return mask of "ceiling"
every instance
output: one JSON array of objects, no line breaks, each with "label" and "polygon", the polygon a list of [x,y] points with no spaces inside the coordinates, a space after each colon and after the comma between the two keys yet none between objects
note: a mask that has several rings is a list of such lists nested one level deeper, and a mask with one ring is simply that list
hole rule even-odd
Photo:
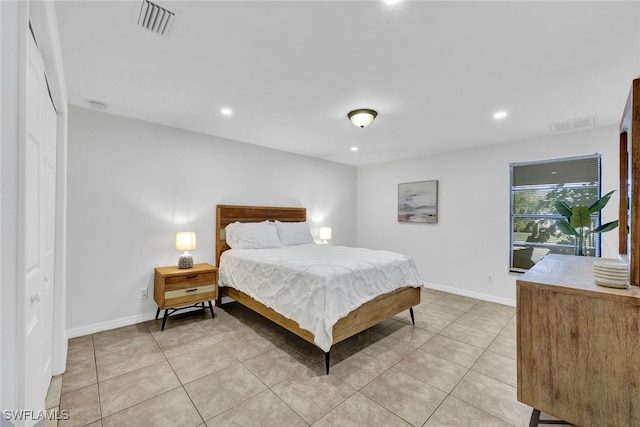
[{"label": "ceiling", "polygon": [[[55,1],[69,103],[87,108],[91,99],[107,104],[106,112],[355,166],[551,135],[551,123],[594,116],[596,127],[618,125],[631,80],[640,76],[640,2],[523,1],[402,1],[393,5],[380,1],[165,1],[157,3],[177,13],[168,37],[162,37],[135,25],[142,2],[138,1]],[[375,108],[379,117],[363,130],[348,122],[347,112],[357,108]],[[499,121],[492,117],[497,110],[507,111],[507,117]],[[220,113],[225,107],[234,111],[229,117]]]}]

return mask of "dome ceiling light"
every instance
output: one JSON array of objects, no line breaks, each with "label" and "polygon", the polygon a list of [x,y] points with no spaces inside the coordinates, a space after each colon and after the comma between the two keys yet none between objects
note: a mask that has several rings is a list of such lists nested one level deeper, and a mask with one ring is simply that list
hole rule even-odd
[{"label": "dome ceiling light", "polygon": [[371,109],[356,109],[348,113],[348,117],[351,122],[356,126],[363,128],[371,124],[374,119],[377,115],[377,112]]}]

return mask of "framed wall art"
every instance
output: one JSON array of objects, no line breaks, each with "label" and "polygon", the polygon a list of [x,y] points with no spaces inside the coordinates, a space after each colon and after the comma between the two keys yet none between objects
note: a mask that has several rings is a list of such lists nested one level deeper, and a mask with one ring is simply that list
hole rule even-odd
[{"label": "framed wall art", "polygon": [[398,222],[428,223],[437,223],[438,215],[437,203],[438,203],[438,180],[425,181],[398,184]]}]

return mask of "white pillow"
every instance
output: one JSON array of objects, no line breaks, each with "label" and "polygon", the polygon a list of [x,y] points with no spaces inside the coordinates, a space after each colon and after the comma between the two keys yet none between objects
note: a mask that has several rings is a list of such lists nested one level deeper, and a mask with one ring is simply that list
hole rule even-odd
[{"label": "white pillow", "polygon": [[232,223],[227,225],[225,228],[225,239],[228,245],[232,248],[236,247],[238,243],[237,242],[237,236],[236,227],[237,221],[236,223]]},{"label": "white pillow", "polygon": [[308,222],[285,222],[275,221],[275,224],[280,241],[284,246],[288,246],[315,243],[311,234]]},{"label": "white pillow", "polygon": [[230,224],[225,227],[226,233],[226,240],[231,248],[240,249],[262,249],[266,248],[283,247],[279,239],[276,228],[273,224],[268,221],[258,223],[243,223],[237,222]]}]

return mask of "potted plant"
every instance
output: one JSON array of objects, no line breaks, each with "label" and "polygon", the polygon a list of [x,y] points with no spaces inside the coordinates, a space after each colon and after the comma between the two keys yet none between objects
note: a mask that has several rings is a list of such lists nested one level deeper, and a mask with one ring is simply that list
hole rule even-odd
[{"label": "potted plant", "polygon": [[558,228],[564,233],[575,237],[576,255],[587,255],[586,246],[586,240],[589,234],[606,232],[617,228],[618,224],[618,220],[603,224],[591,230],[592,224],[591,215],[599,211],[605,207],[615,190],[613,190],[602,197],[589,206],[579,205],[572,207],[565,201],[559,201],[554,203],[557,210],[564,218],[557,220]]}]

